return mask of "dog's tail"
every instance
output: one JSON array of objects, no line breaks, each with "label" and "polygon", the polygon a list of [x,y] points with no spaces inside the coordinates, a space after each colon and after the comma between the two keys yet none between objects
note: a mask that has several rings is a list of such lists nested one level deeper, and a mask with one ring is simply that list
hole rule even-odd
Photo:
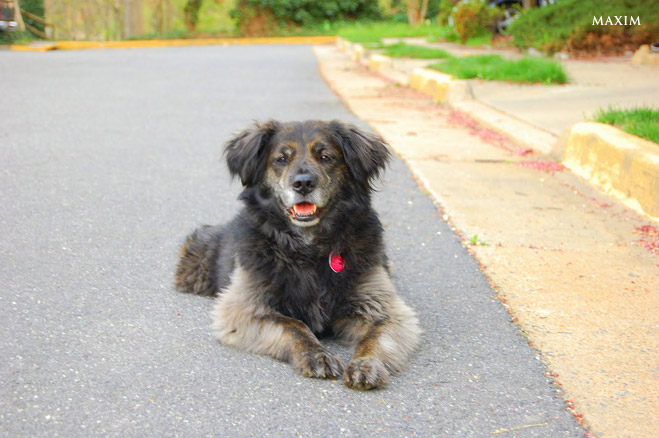
[{"label": "dog's tail", "polygon": [[209,296],[217,295],[218,290],[216,266],[221,245],[222,231],[217,227],[206,225],[198,228],[187,237],[181,249],[178,265],[176,270],[175,285],[179,292]]}]

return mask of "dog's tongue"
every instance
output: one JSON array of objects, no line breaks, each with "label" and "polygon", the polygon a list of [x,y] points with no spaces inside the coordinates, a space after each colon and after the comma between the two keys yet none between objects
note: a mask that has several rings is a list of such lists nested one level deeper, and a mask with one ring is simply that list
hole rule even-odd
[{"label": "dog's tongue", "polygon": [[295,204],[295,210],[297,214],[302,215],[310,215],[314,213],[315,211],[315,204],[311,203],[298,203],[300,204]]}]

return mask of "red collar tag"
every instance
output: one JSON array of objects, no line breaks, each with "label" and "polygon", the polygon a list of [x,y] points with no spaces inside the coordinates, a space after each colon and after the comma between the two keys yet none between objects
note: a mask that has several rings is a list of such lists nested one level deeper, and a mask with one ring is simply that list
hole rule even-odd
[{"label": "red collar tag", "polygon": [[338,273],[344,269],[345,267],[345,263],[343,257],[332,252],[331,252],[329,256],[329,265],[332,270],[336,273]]}]

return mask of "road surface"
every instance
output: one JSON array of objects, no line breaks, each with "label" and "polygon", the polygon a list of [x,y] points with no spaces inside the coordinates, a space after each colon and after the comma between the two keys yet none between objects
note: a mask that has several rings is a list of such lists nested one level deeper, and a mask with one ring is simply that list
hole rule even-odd
[{"label": "road surface", "polygon": [[[227,46],[219,47],[83,51],[40,53],[1,52],[0,213],[0,352],[0,436],[63,437],[273,436],[484,437],[580,437],[584,432],[566,409],[539,359],[496,298],[478,266],[398,159],[391,164],[374,202],[386,227],[386,242],[395,281],[407,303],[417,310],[424,332],[421,351],[412,358],[409,369],[382,391],[360,392],[347,389],[338,381],[311,380],[295,375],[290,366],[272,359],[227,348],[213,339],[210,328],[211,299],[175,293],[172,286],[178,248],[185,235],[198,224],[226,222],[238,209],[239,182],[231,183],[221,157],[222,143],[253,120],[342,119],[366,126],[346,110],[321,79],[309,46]],[[337,344],[330,345],[347,363],[351,350]]]}]

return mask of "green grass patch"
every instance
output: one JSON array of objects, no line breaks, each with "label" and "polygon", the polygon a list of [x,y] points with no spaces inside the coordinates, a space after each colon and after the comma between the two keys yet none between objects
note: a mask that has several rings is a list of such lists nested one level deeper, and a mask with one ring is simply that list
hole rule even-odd
[{"label": "green grass patch", "polygon": [[523,58],[519,60],[507,60],[498,55],[479,55],[456,58],[452,58],[442,62],[431,65],[427,68],[438,70],[453,75],[458,78],[465,79],[477,78],[487,80],[512,81],[512,82],[529,83],[562,84],[567,82],[567,76],[562,66],[557,62],[552,60],[539,58]]},{"label": "green grass patch", "polygon": [[486,34],[470,38],[464,44],[471,47],[478,47],[491,46],[492,42],[493,34]]},{"label": "green grass patch", "polygon": [[381,39],[389,37],[393,38],[414,37],[436,38],[438,36],[446,34],[447,30],[446,26],[434,25],[429,25],[411,26],[407,23],[391,22],[358,22],[356,23],[346,24],[337,29],[337,35],[352,42],[361,43],[374,43],[381,42]]},{"label": "green grass patch", "polygon": [[610,107],[607,109],[600,109],[594,114],[593,119],[598,122],[615,126],[624,131],[659,144],[659,109],[648,107],[642,107],[627,109],[618,109]]},{"label": "green grass patch", "polygon": [[384,55],[399,58],[405,57],[410,58],[432,59],[439,58],[450,58],[451,56],[446,51],[439,49],[415,45],[411,45],[403,43],[399,43],[391,45],[385,47]]},{"label": "green grass patch", "polygon": [[0,45],[27,44],[37,39],[34,35],[27,31],[16,30],[11,32],[0,32]]}]

